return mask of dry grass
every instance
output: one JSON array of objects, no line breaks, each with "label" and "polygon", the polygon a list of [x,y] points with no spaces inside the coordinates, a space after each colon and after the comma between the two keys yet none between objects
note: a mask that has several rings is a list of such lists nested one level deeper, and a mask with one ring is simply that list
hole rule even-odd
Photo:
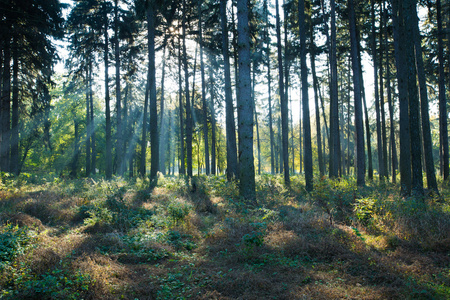
[{"label": "dry grass", "polygon": [[[287,191],[273,179],[265,178],[259,189],[258,209],[241,206],[235,196],[235,186],[214,180],[198,179],[195,190],[180,185],[179,181],[165,178],[162,185],[152,188],[122,183],[113,184],[85,182],[73,193],[59,193],[56,187],[39,190],[36,186],[31,193],[0,191],[4,197],[0,202],[0,224],[12,224],[35,231],[38,237],[28,249],[16,257],[1,272],[0,287],[5,299],[71,299],[75,295],[87,299],[371,299],[450,299],[449,214],[437,206],[424,211],[414,210],[416,206],[406,207],[383,203],[386,214],[374,209],[370,221],[349,223],[332,220],[326,210],[313,199],[300,191]],[[60,284],[59,289],[67,288],[67,293],[38,292],[40,282],[49,286]],[[94,197],[89,188],[98,188],[98,197]],[[69,285],[59,274],[74,282]],[[277,190],[282,195],[277,203]],[[34,293],[29,289],[30,285],[35,287]],[[268,197],[263,199],[264,188]]]}]

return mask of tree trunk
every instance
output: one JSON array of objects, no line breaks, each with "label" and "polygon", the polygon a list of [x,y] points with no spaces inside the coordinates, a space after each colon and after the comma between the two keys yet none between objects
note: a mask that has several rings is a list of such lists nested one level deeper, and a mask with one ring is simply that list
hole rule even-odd
[{"label": "tree trunk", "polygon": [[11,101],[11,75],[10,71],[11,59],[11,55],[10,38],[4,39],[4,48],[2,84],[2,93],[0,113],[1,121],[0,142],[0,170],[3,172],[10,172],[10,130],[11,122],[10,124],[11,113],[10,109]]},{"label": "tree trunk", "polygon": [[114,12],[114,39],[115,61],[115,84],[116,92],[117,126],[116,138],[117,138],[116,154],[117,158],[117,172],[119,176],[122,176],[124,172],[124,162],[123,158],[124,150],[123,139],[122,116],[122,111],[120,79],[120,54],[119,31],[119,25],[118,4],[118,0],[113,0],[115,1]]},{"label": "tree trunk", "polygon": [[[112,151],[111,128],[111,117],[110,104],[109,81],[109,74],[108,70],[109,64],[109,44],[108,29],[107,10],[105,6],[105,20],[104,37],[105,43],[104,47],[105,79],[105,107],[106,145],[106,153],[105,157],[106,163],[106,169],[105,171],[106,179],[112,179]],[[144,176],[145,174],[145,170],[143,174],[141,169],[141,175]]]},{"label": "tree trunk", "polygon": [[12,51],[13,57],[13,76],[12,99],[11,129],[10,142],[10,172],[17,176],[19,173],[19,52],[17,40],[14,38]]},{"label": "tree trunk", "polygon": [[405,32],[403,0],[394,0],[393,3],[394,39],[395,53],[396,58],[397,74],[399,97],[400,119],[400,163],[401,185],[401,193],[405,196],[410,194],[411,190],[411,162],[409,117],[408,104],[408,87],[405,51],[407,35],[409,33]]},{"label": "tree trunk", "polygon": [[[384,169],[384,162],[382,147],[382,135],[381,131],[380,110],[380,99],[379,95],[378,74],[378,70],[377,47],[376,39],[375,16],[375,0],[371,0],[371,12],[372,34],[371,36],[372,40],[372,58],[374,70],[374,78],[375,100],[376,121],[377,141],[378,167],[378,171],[380,180],[384,180],[385,174]],[[368,132],[367,137],[370,133]]]},{"label": "tree trunk", "polygon": [[238,83],[239,97],[238,101],[239,139],[239,180],[240,178],[239,186],[240,196],[251,202],[256,201],[255,180],[255,175],[253,151],[253,117],[254,105],[251,93],[250,43],[249,16],[248,0],[237,0],[238,30],[238,54],[239,72]]},{"label": "tree trunk", "polygon": [[210,65],[214,64],[215,66],[216,60],[215,62],[215,57],[211,55],[210,58],[209,76],[210,80],[210,101],[209,105],[211,114],[211,173],[216,176],[216,127],[215,114],[214,101],[215,97],[214,88],[214,75],[213,66]]},{"label": "tree trunk", "polygon": [[148,43],[149,81],[149,94],[150,116],[150,132],[151,154],[151,164],[150,179],[157,182],[157,176],[159,160],[159,146],[158,125],[157,102],[156,88],[155,67],[155,15],[154,10],[153,3],[150,3],[147,8]]},{"label": "tree trunk", "polygon": [[348,6],[349,12],[349,19],[351,43],[351,52],[353,76],[354,92],[355,125],[356,133],[356,161],[357,185],[361,186],[365,185],[365,168],[364,133],[363,129],[362,112],[361,91],[360,80],[361,72],[358,60],[358,51],[356,25],[356,20],[353,0],[349,0]]},{"label": "tree trunk", "polygon": [[227,153],[227,179],[232,180],[237,174],[237,154],[236,137],[233,104],[231,86],[231,78],[229,57],[228,48],[228,36],[227,19],[226,8],[227,0],[220,0],[220,9],[222,33],[222,52],[224,60],[225,85],[226,119]]},{"label": "tree trunk", "polygon": [[181,48],[181,41],[179,36],[178,41],[178,79],[179,91],[178,95],[179,103],[179,126],[180,134],[179,141],[180,145],[179,156],[179,163],[180,167],[179,170],[179,174],[184,175],[186,174],[185,165],[185,151],[184,138],[185,134],[184,127],[185,125],[184,120],[183,99],[182,80],[181,67],[182,63]]},{"label": "tree trunk", "polygon": [[161,139],[159,145],[159,169],[164,176],[166,173],[166,158],[168,143],[168,135],[167,137],[168,130],[168,126],[166,117],[165,104],[165,87],[164,85],[165,81],[166,59],[166,44],[164,41],[163,48],[163,64],[162,68],[161,85],[160,109],[160,120],[159,124],[160,131],[159,135]]},{"label": "tree trunk", "polygon": [[276,0],[276,23],[277,45],[278,60],[279,82],[279,92],[281,111],[282,148],[283,160],[283,167],[285,184],[290,187],[289,160],[289,127],[288,102],[285,93],[284,79],[283,60],[282,54],[281,35],[281,30],[279,10],[279,4],[278,0]]},{"label": "tree trunk", "polygon": [[311,72],[313,77],[314,99],[315,107],[316,127],[316,131],[318,154],[319,171],[321,179],[325,173],[325,167],[323,158],[322,145],[322,140],[320,119],[319,96],[318,94],[319,92],[318,82],[315,65],[315,50],[316,46],[314,42],[314,37],[313,33],[314,29],[312,22],[308,22],[310,23],[310,35],[311,47],[310,54],[311,68]]},{"label": "tree trunk", "polygon": [[415,25],[413,29],[413,35],[415,51],[418,78],[419,84],[421,112],[422,130],[424,152],[427,182],[428,189],[433,190],[438,193],[438,190],[435,171],[433,155],[431,131],[430,126],[428,97],[422,50],[418,19],[416,14],[414,20]]},{"label": "tree trunk", "polygon": [[203,120],[203,130],[204,144],[205,158],[204,156],[205,163],[206,175],[210,175],[210,164],[209,149],[208,132],[207,111],[206,92],[205,69],[203,58],[203,39],[202,26],[203,28],[202,19],[202,0],[198,0],[198,4],[199,26],[199,38],[200,56],[201,80],[202,98]]},{"label": "tree trunk", "polygon": [[[422,146],[420,138],[421,134],[420,127],[420,107],[418,94],[414,48],[414,43],[412,38],[408,37],[405,41],[405,48],[408,84],[409,108],[409,113],[410,117],[409,121],[411,138],[410,139],[412,178],[412,189],[414,194],[423,195],[422,154]],[[404,19],[406,28],[414,29],[415,25],[415,21],[417,13],[416,8],[416,0],[409,0],[405,2],[404,1],[405,9]]]},{"label": "tree trunk", "polygon": [[338,95],[337,69],[336,52],[336,23],[335,0],[331,0],[331,32],[330,55],[330,78],[331,76],[330,83],[330,138],[329,147],[330,151],[329,156],[329,176],[333,178],[338,177],[339,165],[339,141],[340,137],[339,126]]},{"label": "tree trunk", "polygon": [[96,130],[94,115],[93,93],[92,86],[93,86],[92,69],[92,60],[90,60],[89,65],[89,88],[90,110],[90,114],[91,138],[91,173],[96,174],[96,147],[95,128]]},{"label": "tree trunk", "polygon": [[442,154],[442,160],[441,164],[443,171],[443,178],[445,182],[449,177],[449,153],[448,130],[448,123],[447,104],[445,90],[445,74],[444,69],[443,46],[443,35],[441,9],[441,0],[436,0],[437,12],[438,34],[438,49],[439,71],[439,118],[440,140],[440,147]]},{"label": "tree trunk", "polygon": [[303,123],[304,149],[305,186],[307,191],[313,191],[313,172],[312,149],[311,136],[309,103],[308,86],[308,71],[306,61],[306,51],[307,53],[306,44],[306,25],[305,12],[306,8],[304,0],[300,0],[298,5],[300,34],[300,48],[301,70],[302,99],[303,109],[303,117],[302,115]]},{"label": "tree trunk", "polygon": [[89,78],[89,67],[90,66],[86,65],[86,70],[85,78],[86,88],[85,92],[86,102],[86,139],[85,144],[86,144],[85,148],[86,154],[85,167],[86,177],[89,177],[91,173],[91,145],[90,141],[91,139],[90,135],[91,131],[90,129],[91,125],[90,118],[91,118],[90,111],[90,104],[89,83],[90,85]]}]

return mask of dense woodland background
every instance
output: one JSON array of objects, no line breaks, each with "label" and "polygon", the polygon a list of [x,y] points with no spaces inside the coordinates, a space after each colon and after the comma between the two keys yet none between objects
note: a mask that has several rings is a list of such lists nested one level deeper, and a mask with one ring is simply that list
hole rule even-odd
[{"label": "dense woodland background", "polygon": [[[448,119],[450,36],[449,7],[447,1],[285,1],[201,1],[87,0],[62,3],[58,1],[24,1],[2,0],[0,4],[1,171],[17,175],[23,172],[75,177],[103,174],[107,179],[113,176],[145,176],[148,171],[154,181],[158,174],[226,174],[229,180],[237,179],[246,198],[255,198],[255,173],[282,173],[288,186],[291,174],[305,174],[305,189],[311,191],[318,178],[355,176],[360,186],[373,179],[397,181],[399,173],[402,194],[423,194],[425,180],[427,189],[437,191],[437,177],[446,180],[449,175]],[[64,57],[64,68],[55,73],[55,65]]]},{"label": "dense woodland background", "polygon": [[447,105],[450,94],[450,1],[378,0],[275,0],[199,0],[195,1],[135,0],[0,0],[0,299],[217,299],[450,299],[450,200]]}]

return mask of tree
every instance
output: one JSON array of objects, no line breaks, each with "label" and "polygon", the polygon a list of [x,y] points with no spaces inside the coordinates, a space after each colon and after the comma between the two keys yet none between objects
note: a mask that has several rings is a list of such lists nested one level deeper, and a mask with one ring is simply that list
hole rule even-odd
[{"label": "tree", "polygon": [[288,124],[289,120],[288,109],[288,100],[286,97],[284,84],[283,61],[282,55],[281,36],[280,23],[279,6],[278,0],[276,0],[276,27],[277,43],[279,83],[279,92],[281,111],[282,150],[284,177],[285,183],[288,187],[290,185],[289,162],[289,128]]},{"label": "tree", "polygon": [[336,52],[336,21],[335,0],[330,0],[331,6],[331,33],[329,54],[330,68],[330,136],[329,147],[330,151],[329,158],[329,177],[338,177],[339,163],[339,141],[340,137],[339,128],[338,94],[338,88]]},{"label": "tree", "polygon": [[251,70],[249,26],[249,8],[247,0],[237,0],[238,28],[238,62],[239,66],[238,79],[238,85],[239,95],[238,104],[239,136],[239,186],[240,196],[249,201],[255,201],[256,197],[255,184],[255,175],[253,151],[253,115],[254,105],[251,92],[251,77],[250,72]]},{"label": "tree", "polygon": [[306,9],[304,0],[300,0],[298,8],[299,15],[300,39],[300,49],[301,71],[302,98],[303,112],[302,121],[303,119],[304,152],[305,181],[306,185],[306,190],[310,192],[313,188],[313,173],[312,150],[311,136],[310,115],[309,105],[308,86],[309,88],[307,79],[308,71],[306,63],[306,24],[305,11]]},{"label": "tree", "polygon": [[348,3],[351,46],[351,53],[353,77],[354,91],[355,126],[356,130],[356,160],[357,182],[357,186],[363,186],[365,183],[365,164],[364,141],[364,136],[362,116],[361,88],[360,84],[361,72],[358,60],[358,52],[356,24],[356,19],[353,0],[349,0]]},{"label": "tree", "polygon": [[227,155],[227,178],[230,180],[237,175],[237,152],[235,127],[233,103],[232,97],[231,84],[230,61],[229,63],[228,29],[226,9],[227,0],[220,0],[220,14],[221,18],[222,40],[222,52],[224,63],[225,82],[226,126]]}]

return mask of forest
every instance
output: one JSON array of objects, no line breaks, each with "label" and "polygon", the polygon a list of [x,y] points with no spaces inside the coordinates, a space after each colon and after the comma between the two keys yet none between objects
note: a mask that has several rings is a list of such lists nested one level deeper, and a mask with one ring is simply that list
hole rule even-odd
[{"label": "forest", "polygon": [[0,299],[450,299],[450,199],[448,126],[450,89],[450,1],[432,0],[181,0],[0,0]]}]

